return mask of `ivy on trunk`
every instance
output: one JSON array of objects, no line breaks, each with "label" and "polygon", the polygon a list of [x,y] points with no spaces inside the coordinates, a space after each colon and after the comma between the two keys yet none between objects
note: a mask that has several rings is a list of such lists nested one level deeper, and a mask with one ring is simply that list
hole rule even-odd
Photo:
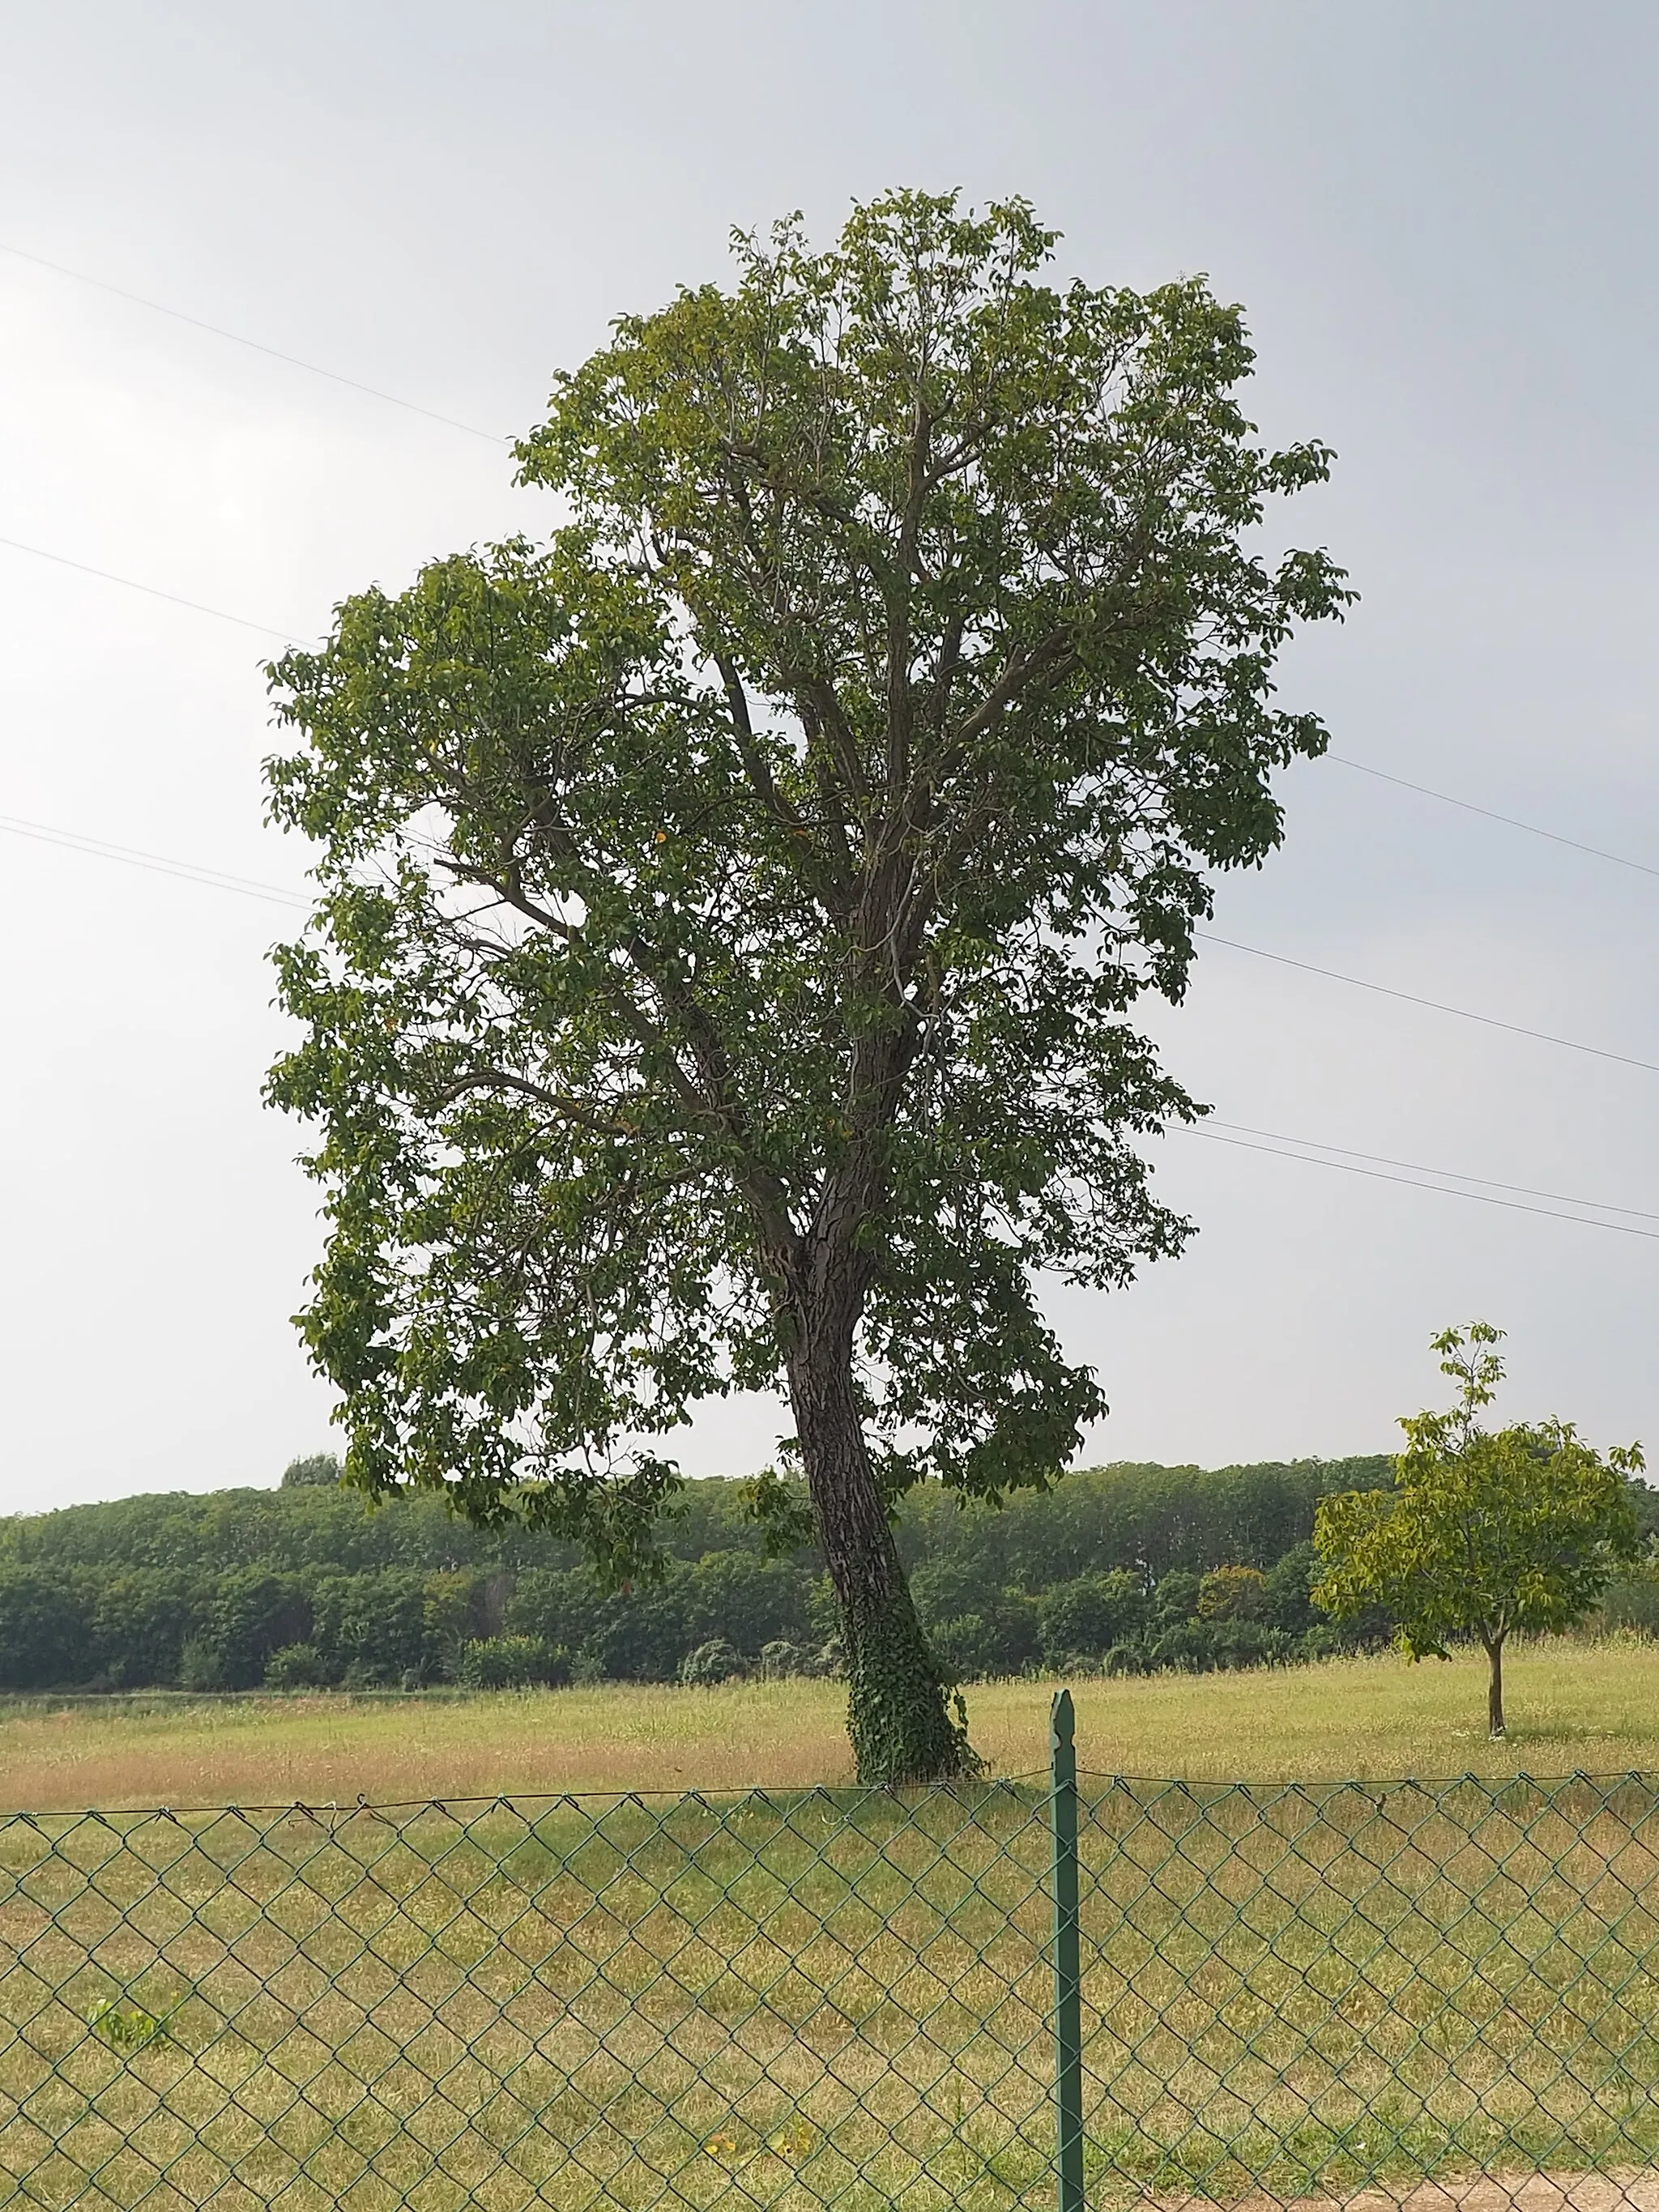
[{"label": "ivy on trunk", "polygon": [[794,222],[736,242],[737,283],[684,291],[556,384],[548,419],[517,448],[521,481],[556,495],[552,532],[434,562],[405,592],[349,599],[325,646],[274,665],[278,711],[301,742],[268,766],[273,815],[319,844],[313,925],[276,955],[282,1000],[301,1033],[270,1080],[273,1100],[313,1122],[330,1231],[301,1324],[314,1361],[342,1391],[350,1480],[441,1486],[474,1517],[520,1514],[585,1541],[613,1578],[649,1572],[653,1523],[678,1480],[660,1443],[712,1394],[783,1387],[816,1534],[842,1607],[860,1777],[898,1784],[974,1770],[960,1709],[916,1622],[893,1538],[902,1494],[927,1479],[990,1499],[1060,1470],[1104,1404],[1092,1373],[1064,1356],[1035,1294],[1038,1274],[1105,1289],[1182,1245],[1188,1227],[1152,1198],[1140,1145],[1197,1109],[1127,1018],[1143,992],[1180,996],[1213,870],[1260,862],[1281,836],[1271,771],[1324,744],[1318,721],[1271,705],[1273,661],[1296,621],[1334,616],[1348,594],[1322,554],[1255,552],[1267,500],[1323,477],[1324,448],[1263,449],[1236,400],[1252,358],[1240,314],[1191,280],[1148,294],[1040,282],[1056,241],[1018,201],[971,216],[951,198],[901,192],[855,210],[834,248],[813,253]]}]

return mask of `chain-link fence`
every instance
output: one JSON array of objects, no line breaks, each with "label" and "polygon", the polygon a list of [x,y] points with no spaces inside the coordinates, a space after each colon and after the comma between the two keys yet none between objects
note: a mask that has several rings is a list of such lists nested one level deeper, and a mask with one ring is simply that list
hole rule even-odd
[{"label": "chain-link fence", "polygon": [[455,2212],[600,2208],[1008,2208],[1368,2197],[1369,2203],[1659,2205],[1659,1789],[1655,1779],[1248,1787],[1070,1778],[1063,1739],[1053,1776],[937,1792],[520,1799],[480,1803],[5,1817],[0,1831],[0,2198],[47,2207]]}]

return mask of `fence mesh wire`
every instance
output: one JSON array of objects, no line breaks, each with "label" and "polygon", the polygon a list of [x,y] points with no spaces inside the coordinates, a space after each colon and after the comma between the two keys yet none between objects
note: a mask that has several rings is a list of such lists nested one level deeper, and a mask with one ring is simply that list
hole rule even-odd
[{"label": "fence mesh wire", "polygon": [[[1054,2203],[1051,1828],[1042,1780],[927,1793],[532,1799],[453,1805],[0,1818],[0,2198],[50,2207],[452,2212],[677,2207],[1006,2208]],[[1659,2207],[1659,1784],[1650,1780],[1230,1788],[1090,1778],[1083,1783],[1080,1846],[1086,2188],[1090,2204],[1329,2197]]]}]

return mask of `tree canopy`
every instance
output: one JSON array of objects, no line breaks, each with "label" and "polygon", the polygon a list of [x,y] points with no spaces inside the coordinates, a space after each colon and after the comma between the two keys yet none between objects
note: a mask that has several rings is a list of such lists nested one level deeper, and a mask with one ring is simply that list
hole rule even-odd
[{"label": "tree canopy", "polygon": [[349,599],[325,647],[275,665],[278,709],[303,744],[269,766],[274,816],[318,842],[316,927],[278,957],[281,997],[303,1037],[272,1074],[272,1098],[314,1123],[331,1229],[303,1326],[315,1362],[343,1390],[353,1481],[447,1485],[471,1514],[525,1513],[584,1541],[613,1577],[637,1571],[675,1474],[660,1443],[710,1394],[783,1385],[816,1532],[841,1606],[860,1773],[883,1783],[966,1771],[974,1762],[909,1601],[890,1526],[895,1498],[927,1477],[986,1498],[1053,1477],[1105,1403],[1094,1375],[1061,1352],[1036,1291],[1038,1274],[1108,1289],[1182,1244],[1188,1227],[1152,1197],[1139,1143],[1197,1109],[1126,1018],[1144,993],[1182,994],[1214,870],[1260,863],[1281,836],[1271,772],[1325,742],[1318,720],[1273,704],[1273,662],[1296,623],[1335,616],[1348,594],[1324,554],[1256,550],[1268,501],[1324,477],[1323,446],[1262,447],[1236,396],[1253,362],[1242,316],[1194,278],[1148,293],[1037,281],[1056,240],[1018,200],[969,216],[953,198],[900,192],[856,210],[832,249],[811,252],[796,222],[735,241],[738,278],[617,323],[613,343],[556,385],[548,420],[519,447],[520,479],[553,492],[568,520],[549,536],[435,562],[404,592]]},{"label": "tree canopy", "polygon": [[[405,1491],[378,1502],[335,1483],[129,1498],[0,1520],[0,1690],[395,1688],[407,1682],[488,1687],[527,1680],[675,1680],[712,1638],[748,1674],[822,1672],[838,1664],[836,1602],[815,1546],[771,1557],[741,1480],[706,1479],[683,1486],[659,1524],[660,1572],[624,1591],[604,1589],[576,1544],[513,1522],[483,1529],[456,1517],[439,1494]],[[1377,1640],[1383,1629],[1367,1619],[1338,1632],[1308,1605],[1314,1504],[1325,1491],[1389,1479],[1386,1462],[1370,1460],[1216,1470],[1126,1466],[1076,1471],[1000,1509],[958,1505],[937,1486],[907,1496],[897,1534],[924,1629],[945,1664],[969,1680],[1016,1674],[1036,1666],[1136,1673],[1285,1662]],[[1206,1620],[1205,1589],[1231,1584],[1242,1566],[1265,1570],[1266,1602],[1250,1620]]]},{"label": "tree canopy", "polygon": [[1588,1613],[1621,1565],[1640,1552],[1639,1522],[1631,1486],[1644,1464],[1640,1445],[1612,1448],[1604,1460],[1559,1419],[1489,1431],[1480,1420],[1504,1372],[1495,1347],[1504,1332],[1479,1321],[1433,1339],[1443,1371],[1458,1385],[1455,1406],[1402,1419],[1408,1449],[1397,1458],[1394,1489],[1328,1496],[1317,1506],[1314,1541],[1323,1567],[1312,1591],[1316,1602],[1340,1619],[1378,1604],[1395,1620],[1399,1644],[1410,1657],[1445,1656],[1451,1638],[1474,1637],[1489,1658],[1489,1734],[1504,1735],[1502,1663],[1504,1644],[1515,1631],[1561,1630]]}]

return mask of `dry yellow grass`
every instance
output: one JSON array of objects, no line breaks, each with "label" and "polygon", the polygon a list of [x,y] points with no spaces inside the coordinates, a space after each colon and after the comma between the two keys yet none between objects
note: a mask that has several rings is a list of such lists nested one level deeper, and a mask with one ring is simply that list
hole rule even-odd
[{"label": "dry yellow grass", "polygon": [[[617,1686],[455,1700],[274,1698],[131,1710],[116,1705],[0,1712],[0,1808],[31,1810],[226,1803],[406,1802],[437,1797],[586,1790],[793,1788],[850,1779],[840,1686],[800,1682],[702,1691]],[[1552,1642],[1516,1650],[1508,1667],[1511,1735],[1503,1746],[1485,1738],[1483,1664],[1477,1657],[1410,1668],[1393,1656],[1293,1669],[1077,1684],[1081,1763],[1094,1771],[1198,1778],[1381,1778],[1413,1775],[1659,1771],[1659,1644]],[[1044,1765],[1050,1684],[1021,1681],[976,1686],[968,1693],[975,1741],[999,1774],[1027,1773]]]}]

